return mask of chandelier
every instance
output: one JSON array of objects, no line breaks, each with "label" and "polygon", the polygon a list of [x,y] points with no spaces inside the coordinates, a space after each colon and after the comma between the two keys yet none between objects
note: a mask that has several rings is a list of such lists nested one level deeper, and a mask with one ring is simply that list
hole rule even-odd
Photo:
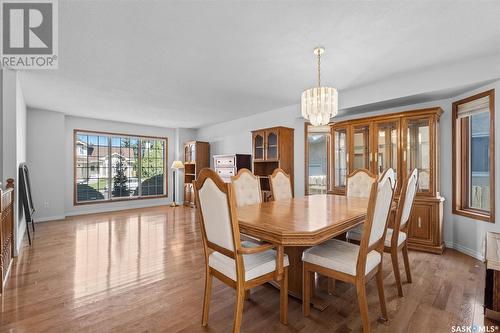
[{"label": "chandelier", "polygon": [[314,126],[319,126],[328,124],[331,118],[338,114],[338,93],[337,89],[330,87],[321,87],[321,74],[320,70],[321,60],[321,56],[325,51],[323,47],[318,47],[314,49],[314,54],[317,55],[317,70],[318,86],[313,88],[308,89],[303,92],[301,98],[301,106],[302,116],[309,121]]}]

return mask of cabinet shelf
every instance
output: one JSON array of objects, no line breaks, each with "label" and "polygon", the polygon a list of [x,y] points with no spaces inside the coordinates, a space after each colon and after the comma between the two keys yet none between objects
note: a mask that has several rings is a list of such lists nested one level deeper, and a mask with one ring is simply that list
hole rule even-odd
[{"label": "cabinet shelf", "polygon": [[210,166],[209,157],[209,142],[193,141],[189,141],[184,144],[184,205],[194,207],[194,189],[191,183],[196,180],[201,170]]}]

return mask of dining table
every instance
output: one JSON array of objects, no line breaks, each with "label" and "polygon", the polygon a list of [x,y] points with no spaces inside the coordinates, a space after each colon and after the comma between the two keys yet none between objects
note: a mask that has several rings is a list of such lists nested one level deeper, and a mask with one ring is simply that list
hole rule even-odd
[{"label": "dining table", "polygon": [[[237,211],[240,231],[241,233],[275,245],[278,257],[278,262],[281,263],[285,252],[289,257],[288,280],[289,294],[302,300],[302,252],[308,248],[343,234],[363,222],[366,217],[369,199],[330,194],[319,194],[283,200],[266,202],[239,207]],[[277,270],[279,277],[283,276],[283,264],[278,264]],[[320,309],[327,306],[323,304],[314,304],[314,299],[312,305]]]}]

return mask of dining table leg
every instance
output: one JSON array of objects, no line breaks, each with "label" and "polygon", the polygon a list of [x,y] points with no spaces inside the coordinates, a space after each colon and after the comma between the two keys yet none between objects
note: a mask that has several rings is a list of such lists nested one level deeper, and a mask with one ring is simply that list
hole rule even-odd
[{"label": "dining table leg", "polygon": [[284,246],[282,245],[278,245],[276,246],[277,256],[277,267],[275,275],[275,280],[278,282],[282,280],[284,273],[283,258],[284,260]]}]

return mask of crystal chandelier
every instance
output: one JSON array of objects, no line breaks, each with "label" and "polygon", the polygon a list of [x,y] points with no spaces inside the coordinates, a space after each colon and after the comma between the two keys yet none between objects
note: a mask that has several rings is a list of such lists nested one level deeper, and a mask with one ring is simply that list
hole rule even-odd
[{"label": "crystal chandelier", "polygon": [[317,55],[317,66],[318,86],[304,91],[301,97],[301,106],[302,116],[309,121],[314,126],[319,126],[328,124],[331,118],[338,114],[338,93],[337,89],[330,87],[321,87],[321,75],[320,70],[321,60],[321,56],[325,51],[323,47],[318,47],[314,49],[314,54]]}]

